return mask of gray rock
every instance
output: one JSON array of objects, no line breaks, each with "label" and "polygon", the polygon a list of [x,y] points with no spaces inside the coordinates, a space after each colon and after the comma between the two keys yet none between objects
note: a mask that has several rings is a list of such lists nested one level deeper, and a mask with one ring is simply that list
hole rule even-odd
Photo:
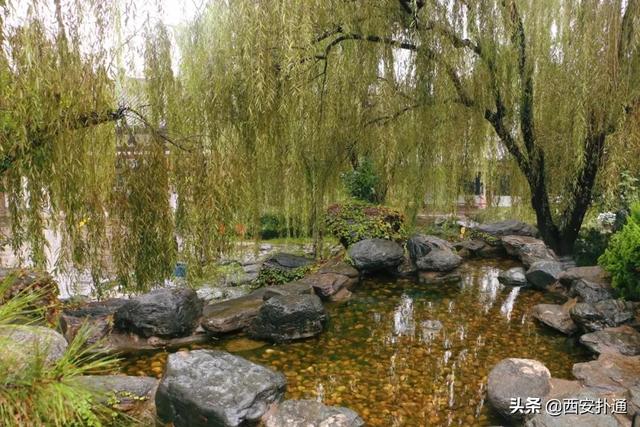
[{"label": "gray rock", "polygon": [[258,422],[271,406],[283,400],[286,384],[284,375],[226,352],[210,350],[195,350],[188,352],[178,352],[169,355],[164,376],[161,381],[156,394],[156,403],[158,418],[165,423],[172,423],[176,427],[208,427],[213,426],[234,427]]},{"label": "gray rock", "polygon": [[276,410],[265,417],[265,427],[357,427],[364,426],[364,422],[360,416],[350,409],[342,407],[327,406],[319,402],[310,400],[288,400],[280,404]]},{"label": "gray rock", "polygon": [[128,332],[134,332],[144,337],[156,336],[161,337],[179,337],[186,336],[193,332],[202,313],[202,302],[197,296],[196,292],[191,289],[183,288],[175,289],[160,289],[129,300],[114,312],[114,324],[117,329]]},{"label": "gray rock", "polygon": [[602,354],[594,361],[574,364],[572,371],[574,377],[580,381],[585,386],[598,392],[626,392],[630,390],[637,391],[640,384],[640,356],[627,356],[616,353],[607,352]]},{"label": "gray rock", "polygon": [[[619,427],[620,425],[614,415],[607,411],[607,413],[595,414],[588,413],[574,414],[567,413],[553,414],[547,413],[543,407],[540,414],[535,415],[524,424],[525,427]],[[571,399],[579,402],[586,401],[596,402],[599,399],[603,401],[608,397],[600,394],[592,390],[581,390],[575,393],[565,395],[558,399],[562,405],[563,399]],[[610,399],[606,400],[611,403]]]},{"label": "gray rock", "polygon": [[101,301],[94,301],[84,304],[77,308],[70,309],[68,308],[62,312],[66,315],[76,317],[100,317],[112,315],[127,302],[127,299],[119,298],[114,298]]},{"label": "gray rock", "polygon": [[508,358],[501,361],[490,371],[488,378],[487,393],[489,403],[503,416],[511,420],[521,420],[525,415],[518,412],[512,414],[511,405],[512,398],[520,398],[525,401],[529,398],[543,398],[551,391],[551,376],[549,370],[540,362],[529,359]]},{"label": "gray rock", "polygon": [[610,283],[610,275],[599,266],[583,266],[581,267],[574,267],[566,269],[560,276],[559,279],[562,284],[569,288],[572,286],[575,281],[582,279],[592,282],[601,283]]},{"label": "gray rock", "polygon": [[457,242],[452,245],[458,254],[464,258],[471,257],[479,257],[482,252],[483,248],[489,245],[483,241],[478,239],[471,239]]},{"label": "gray rock", "polygon": [[261,308],[258,315],[252,322],[248,330],[249,336],[256,339],[278,342],[284,342],[314,336],[322,332],[327,317],[320,298],[315,295],[280,295],[268,299]]},{"label": "gray rock", "polygon": [[559,276],[562,271],[562,265],[556,261],[541,260],[533,263],[527,271],[526,276],[527,281],[537,288],[543,290],[557,281]]},{"label": "gray rock", "polygon": [[353,244],[348,250],[348,255],[352,261],[355,268],[361,271],[372,272],[396,267],[402,263],[404,258],[404,252],[401,246],[397,243],[393,241],[381,239],[366,239]]},{"label": "gray rock", "polygon": [[41,355],[44,359],[45,364],[52,365],[62,358],[67,348],[67,341],[61,334],[54,330],[49,328],[38,326],[12,325],[10,326],[0,326],[0,339],[3,345],[0,354],[0,359],[2,359],[5,366],[10,366],[16,369],[21,369],[36,354]]},{"label": "gray rock", "polygon": [[427,271],[448,272],[453,270],[462,264],[462,258],[450,250],[433,249],[427,254],[419,258],[415,263],[419,271]]},{"label": "gray rock", "polygon": [[538,235],[538,231],[536,227],[520,221],[512,220],[503,221],[486,224],[482,224],[476,227],[477,230],[497,237],[507,236],[507,235],[536,237]]},{"label": "gray rock", "polygon": [[545,260],[552,261],[557,261],[557,258],[553,251],[547,247],[543,241],[529,236],[517,236],[509,235],[501,238],[502,243],[508,254],[521,260],[521,261],[527,268],[537,261]]},{"label": "gray rock", "polygon": [[298,280],[300,281],[295,281],[263,288],[263,300],[267,300],[275,296],[282,295],[313,295],[314,291],[313,287],[308,283],[302,280]]},{"label": "gray rock", "polygon": [[452,246],[446,241],[437,237],[428,235],[416,234],[410,237],[407,242],[407,247],[411,261],[415,263],[421,258],[425,256],[434,250],[439,250],[451,252]]},{"label": "gray rock", "polygon": [[288,270],[288,271],[311,265],[314,261],[312,259],[301,256],[285,253],[278,253],[273,255],[266,259],[263,263],[262,268],[265,268],[281,270]]},{"label": "gray rock", "polygon": [[504,285],[511,286],[526,286],[527,282],[524,268],[520,267],[515,267],[505,271],[501,271],[498,276],[498,281]]},{"label": "gray rock", "polygon": [[241,330],[249,326],[251,322],[258,314],[260,309],[264,303],[264,295],[266,291],[263,288],[248,295],[214,304],[210,304],[204,307],[201,325],[207,333],[215,335]]},{"label": "gray rock", "polygon": [[615,327],[623,324],[632,322],[635,317],[635,304],[631,302],[621,300],[609,299],[592,304],[588,303],[577,303],[570,311],[571,317],[577,325],[587,331],[595,331],[604,329],[608,327]]},{"label": "gray rock", "polygon": [[598,354],[608,352],[615,352],[629,356],[635,356],[640,355],[640,333],[633,328],[627,325],[623,325],[615,328],[606,328],[602,330],[585,334],[580,337],[580,342],[594,352]]},{"label": "gray rock", "polygon": [[539,304],[533,307],[532,316],[544,324],[567,335],[571,335],[577,332],[577,326],[572,319],[570,315],[570,309],[566,306],[551,304]]},{"label": "gray rock", "polygon": [[111,330],[111,322],[112,316],[107,315],[101,316],[76,317],[65,314],[62,314],[59,320],[61,329],[67,342],[72,342],[82,327],[86,324],[87,332],[86,344],[95,344],[106,336]]},{"label": "gray rock", "polygon": [[608,283],[587,281],[586,279],[579,279],[574,281],[570,289],[569,294],[572,297],[577,297],[581,302],[594,303],[613,298],[612,288]]},{"label": "gray rock", "polygon": [[325,273],[316,273],[306,276],[299,281],[305,284],[313,289],[318,296],[325,300],[329,299],[343,289],[349,289],[352,280],[347,276],[330,272]]},{"label": "gray rock", "polygon": [[153,398],[158,381],[157,379],[150,377],[119,375],[87,375],[77,377],[73,379],[74,382],[85,388],[95,392],[102,397],[101,401],[105,403],[108,398],[114,397],[117,398],[119,403],[127,400],[147,398]]}]

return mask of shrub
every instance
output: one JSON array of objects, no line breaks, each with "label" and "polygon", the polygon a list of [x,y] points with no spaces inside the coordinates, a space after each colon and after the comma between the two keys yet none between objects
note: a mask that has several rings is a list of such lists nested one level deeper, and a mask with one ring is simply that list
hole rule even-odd
[{"label": "shrub", "polygon": [[311,266],[303,266],[298,268],[289,270],[274,268],[262,268],[260,271],[256,280],[256,284],[261,287],[264,286],[271,286],[278,285],[301,279],[311,270]]},{"label": "shrub", "polygon": [[620,231],[612,236],[610,243],[604,254],[599,259],[600,265],[612,275],[612,284],[623,297],[636,300],[640,299],[640,203],[634,203],[631,208],[631,212],[626,224]]},{"label": "shrub", "polygon": [[588,266],[596,264],[599,258],[605,251],[610,241],[611,233],[591,227],[581,229],[578,239],[575,241],[574,258],[578,266]]},{"label": "shrub", "polygon": [[[115,411],[106,404],[101,403],[102,396],[78,383],[76,379],[83,375],[110,372],[116,368],[116,359],[99,355],[96,351],[99,343],[89,346],[85,345],[89,336],[89,328],[85,326],[81,328],[75,339],[70,343],[62,358],[54,363],[47,363],[44,351],[16,353],[15,344],[6,339],[0,339],[0,425],[9,427],[32,426],[97,426],[108,425],[112,426],[135,425],[136,421]],[[0,326],[23,324],[27,322],[44,323],[46,310],[33,309],[34,304],[41,300],[45,294],[42,288],[26,287],[0,305]],[[5,280],[0,283],[0,294],[5,295],[12,289],[13,281]]]},{"label": "shrub", "polygon": [[404,216],[396,210],[386,207],[355,202],[346,204],[336,204],[329,207],[327,212],[326,221],[328,229],[340,242],[345,247],[362,240],[372,238],[380,238],[399,241],[406,239],[406,231],[404,227]]},{"label": "shrub", "polygon": [[346,172],[341,175],[342,180],[349,195],[357,200],[372,203],[381,203],[383,198],[378,189],[380,180],[374,169],[373,165],[369,159],[363,158],[354,170]]},{"label": "shrub", "polygon": [[285,215],[269,213],[260,217],[260,224],[259,237],[264,240],[277,238],[281,238],[300,235],[300,228],[293,225],[295,221],[289,221],[289,227],[287,227],[287,221]]}]

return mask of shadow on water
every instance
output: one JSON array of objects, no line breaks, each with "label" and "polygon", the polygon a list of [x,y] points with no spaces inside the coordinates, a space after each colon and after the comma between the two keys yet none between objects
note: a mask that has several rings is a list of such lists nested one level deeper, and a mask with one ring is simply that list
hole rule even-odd
[{"label": "shadow on water", "polygon": [[[502,287],[496,279],[500,269],[514,266],[510,261],[473,261],[462,267],[462,280],[458,283],[426,285],[407,280],[367,279],[357,287],[351,300],[345,303],[327,305],[330,320],[325,332],[317,338],[281,345],[269,346],[241,337],[231,337],[207,346],[234,352],[254,361],[284,372],[288,380],[287,399],[319,399],[327,404],[347,406],[355,410],[372,426],[460,426],[501,424],[485,403],[486,380],[491,367],[505,357],[531,358],[544,362],[554,377],[571,378],[572,364],[590,359],[589,355],[572,340],[539,325],[528,315],[534,304],[558,301],[552,296],[534,290]],[[122,370],[133,375],[161,375],[166,352],[128,360]]]}]

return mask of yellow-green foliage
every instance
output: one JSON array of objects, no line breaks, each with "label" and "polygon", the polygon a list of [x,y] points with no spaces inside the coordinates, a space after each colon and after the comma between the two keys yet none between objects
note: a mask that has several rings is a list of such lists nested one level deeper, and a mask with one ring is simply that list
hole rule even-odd
[{"label": "yellow-green foliage", "polygon": [[326,221],[328,230],[346,247],[352,244],[365,239],[378,238],[400,241],[406,238],[406,231],[404,225],[404,216],[399,212],[388,207],[372,205],[360,202],[331,205],[327,210]]},{"label": "yellow-green foliage", "polygon": [[635,300],[640,300],[640,203],[635,203],[631,209],[631,213],[627,219],[627,223],[622,230],[613,235],[605,252],[599,259],[600,265],[611,274],[613,285],[623,297]]}]

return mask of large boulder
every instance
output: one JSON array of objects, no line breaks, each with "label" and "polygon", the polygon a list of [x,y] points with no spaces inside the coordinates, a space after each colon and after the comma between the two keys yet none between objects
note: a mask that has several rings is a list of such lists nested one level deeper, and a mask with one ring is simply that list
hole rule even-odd
[{"label": "large boulder", "polygon": [[504,417],[511,420],[522,420],[525,414],[518,412],[513,413],[511,406],[512,399],[520,398],[522,402],[530,398],[543,398],[551,391],[551,376],[549,370],[541,363],[535,360],[527,359],[508,358],[501,361],[490,371],[488,378],[487,393],[489,403]]},{"label": "large boulder", "polygon": [[536,227],[520,221],[512,220],[507,220],[480,225],[474,228],[481,232],[497,237],[512,235],[515,236],[526,236],[535,237],[538,235],[538,231]]},{"label": "large boulder", "polygon": [[264,302],[263,298],[265,293],[264,288],[247,295],[218,303],[206,305],[203,310],[203,316],[201,321],[201,325],[209,334],[216,335],[237,331],[246,328],[257,315]]},{"label": "large boulder", "polygon": [[581,278],[574,281],[573,282],[569,291],[569,296],[578,298],[581,302],[594,303],[613,298],[613,292],[610,284],[603,282],[596,282]]},{"label": "large boulder", "polygon": [[533,263],[526,272],[526,277],[527,281],[537,288],[543,290],[557,281],[560,274],[563,271],[561,263],[555,261],[541,260]]},{"label": "large boulder", "polygon": [[587,331],[595,331],[604,329],[608,327],[615,327],[623,324],[632,322],[635,317],[635,310],[636,304],[627,301],[610,299],[608,300],[600,301],[593,304],[587,303],[578,303],[570,310],[570,314],[575,323]]},{"label": "large boulder", "polygon": [[260,309],[258,316],[253,321],[248,329],[248,333],[251,338],[277,342],[283,342],[310,337],[321,333],[327,318],[323,305],[319,297],[315,295],[281,295],[273,297],[266,301]]},{"label": "large boulder", "polygon": [[202,302],[197,296],[196,292],[191,289],[181,288],[177,289],[160,289],[131,299],[115,311],[114,318],[114,326],[121,331],[133,332],[144,337],[156,336],[161,337],[182,337],[192,333],[202,313]]},{"label": "large boulder", "polygon": [[425,271],[448,272],[453,270],[462,264],[462,258],[450,250],[433,249],[427,254],[417,259],[416,264],[417,268],[421,271]]},{"label": "large boulder", "polygon": [[524,268],[520,267],[516,267],[503,271],[501,271],[498,276],[498,281],[502,284],[508,286],[526,286],[527,282]]},{"label": "large boulder", "polygon": [[509,235],[501,238],[502,243],[508,254],[519,259],[527,268],[537,261],[545,260],[552,261],[557,261],[557,257],[553,251],[547,247],[543,241],[529,236],[519,236]]},{"label": "large boulder", "polygon": [[0,344],[2,344],[2,351],[0,354],[0,358],[3,362],[3,366],[9,366],[13,369],[18,370],[23,368],[34,355],[38,355],[43,358],[45,365],[52,365],[62,358],[67,348],[67,341],[61,334],[54,330],[49,328],[38,326],[10,325],[10,326],[0,326]]},{"label": "large boulder", "polygon": [[533,317],[542,323],[567,335],[571,335],[577,332],[577,326],[572,319],[570,315],[570,306],[565,305],[547,304],[539,304],[534,306],[532,312]]},{"label": "large boulder", "polygon": [[326,406],[320,402],[309,400],[287,400],[278,406],[276,410],[265,417],[264,423],[265,427],[357,427],[364,426],[364,422],[357,413],[347,408],[342,407]]},{"label": "large boulder", "polygon": [[625,392],[632,390],[637,397],[640,385],[640,356],[627,356],[612,352],[606,352],[599,355],[598,360],[587,362],[574,364],[572,371],[574,377],[580,381],[585,386],[599,392]]},{"label": "large boulder", "polygon": [[360,271],[370,272],[388,269],[396,267],[402,263],[404,258],[404,252],[402,247],[397,243],[393,241],[382,239],[368,239],[357,242],[348,249],[348,255],[356,269]]},{"label": "large boulder", "polygon": [[448,251],[451,252],[452,246],[446,241],[437,237],[433,236],[419,234],[415,234],[410,237],[407,242],[407,247],[411,261],[415,263],[420,259],[434,250]]},{"label": "large boulder", "polygon": [[608,352],[615,352],[629,356],[635,356],[640,355],[640,332],[627,325],[623,325],[615,328],[606,328],[602,330],[585,334],[580,337],[580,342],[594,352],[598,354]]},{"label": "large boulder", "polygon": [[157,415],[161,422],[170,423],[176,427],[232,427],[256,424],[269,408],[283,399],[286,383],[284,375],[226,352],[210,350],[195,350],[188,352],[178,352],[169,355],[163,375],[156,394]]}]

